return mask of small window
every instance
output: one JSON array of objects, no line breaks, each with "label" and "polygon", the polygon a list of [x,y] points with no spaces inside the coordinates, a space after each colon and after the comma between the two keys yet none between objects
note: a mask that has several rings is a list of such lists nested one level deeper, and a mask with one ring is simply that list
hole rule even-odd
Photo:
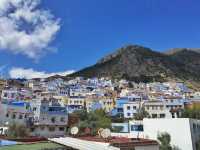
[{"label": "small window", "polygon": [[9,113],[8,114],[7,112],[6,117],[9,118]]},{"label": "small window", "polygon": [[165,114],[160,114],[160,118],[165,118]]},{"label": "small window", "polygon": [[33,132],[35,131],[35,128],[32,128],[30,129],[32,133]]},{"label": "small window", "polygon": [[127,106],[127,110],[130,110],[130,106]]},{"label": "small window", "polygon": [[63,117],[61,117],[60,121],[63,122],[65,122],[65,118]]},{"label": "small window", "polygon": [[193,129],[195,133],[196,130],[196,126],[197,128],[196,124],[193,124]]},{"label": "small window", "polygon": [[152,118],[157,118],[157,114],[152,114]]},{"label": "small window", "polygon": [[143,125],[131,125],[131,131],[139,131],[140,132],[145,131],[143,129]]},{"label": "small window", "polygon": [[12,116],[12,119],[15,119],[16,117],[16,115],[14,113]]},{"label": "small window", "polygon": [[30,109],[29,108],[28,104],[27,106],[26,104],[26,110]]},{"label": "small window", "polygon": [[175,118],[175,113],[172,113],[172,118]]},{"label": "small window", "polygon": [[64,131],[66,129],[63,127],[59,127],[59,131]]},{"label": "small window", "polygon": [[19,119],[23,119],[23,115],[19,115]]},{"label": "small window", "polygon": [[7,97],[8,96],[7,93],[4,93],[4,97]]},{"label": "small window", "polygon": [[55,127],[49,127],[49,131],[52,132],[56,131],[55,130]]},{"label": "small window", "polygon": [[51,120],[52,123],[55,123],[56,121],[55,117],[52,117]]}]

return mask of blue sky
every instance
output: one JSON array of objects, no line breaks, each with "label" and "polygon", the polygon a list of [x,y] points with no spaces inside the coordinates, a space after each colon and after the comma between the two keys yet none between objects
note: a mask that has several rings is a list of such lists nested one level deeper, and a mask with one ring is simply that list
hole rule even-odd
[{"label": "blue sky", "polygon": [[47,49],[52,47],[55,52],[47,51],[37,61],[29,57],[30,55],[23,52],[16,53],[5,48],[1,47],[0,56],[0,65],[5,66],[6,64],[8,72],[11,67],[29,69],[40,71],[51,72],[59,72],[69,70],[77,70],[93,64],[102,57],[112,52],[116,49],[128,44],[139,44],[160,51],[177,47],[181,47],[200,48],[200,13],[199,8],[200,4],[200,0],[97,0],[41,0],[38,10],[39,9],[49,10],[52,15],[54,15],[54,20],[59,20],[59,24],[60,28],[52,38],[53,40],[48,43]]}]

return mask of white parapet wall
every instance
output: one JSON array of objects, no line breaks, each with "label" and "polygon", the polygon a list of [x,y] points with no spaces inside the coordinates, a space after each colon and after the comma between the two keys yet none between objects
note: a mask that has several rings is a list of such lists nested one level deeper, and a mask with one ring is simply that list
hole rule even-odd
[{"label": "white parapet wall", "polygon": [[[174,118],[172,119],[145,119],[143,120],[144,130],[144,134],[145,138],[156,140],[159,133],[167,132],[171,137],[171,145],[177,146],[178,147],[182,150],[196,150],[196,148],[195,144],[199,138],[197,137],[200,137],[200,120],[196,120],[185,118]],[[195,131],[193,128],[195,125]]]},{"label": "white parapet wall", "polygon": [[98,142],[88,141],[75,138],[67,137],[63,138],[56,138],[48,139],[48,140],[62,145],[76,149],[83,150],[120,150],[119,148],[111,146],[110,145],[109,143],[104,143]]}]

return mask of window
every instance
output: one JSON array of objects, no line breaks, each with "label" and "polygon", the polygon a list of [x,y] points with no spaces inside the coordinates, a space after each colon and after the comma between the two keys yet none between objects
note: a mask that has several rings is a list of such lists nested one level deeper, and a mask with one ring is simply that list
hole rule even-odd
[{"label": "window", "polygon": [[117,108],[117,112],[119,113],[123,113],[123,109],[121,108]]},{"label": "window", "polygon": [[52,132],[56,131],[55,130],[55,127],[49,127],[49,131]]},{"label": "window", "polygon": [[19,119],[23,119],[23,115],[19,115]]},{"label": "window", "polygon": [[11,93],[11,98],[14,98],[15,96],[15,94],[13,93]]},{"label": "window", "polygon": [[157,118],[157,114],[152,114],[152,118]]},{"label": "window", "polygon": [[7,93],[4,93],[4,97],[7,97],[8,96]]},{"label": "window", "polygon": [[160,118],[165,118],[165,114],[160,114]]},{"label": "window", "polygon": [[130,106],[127,106],[127,110],[130,110]]},{"label": "window", "polygon": [[63,127],[59,127],[59,131],[64,131],[66,129]]},{"label": "window", "polygon": [[52,117],[51,120],[52,123],[55,123],[56,121],[55,117]]},{"label": "window", "polygon": [[139,131],[140,132],[145,131],[143,129],[143,125],[131,125],[131,131]]},{"label": "window", "polygon": [[127,113],[127,116],[130,116],[130,113]]},{"label": "window", "polygon": [[173,112],[172,114],[172,118],[175,118],[175,114]]},{"label": "window", "polygon": [[193,124],[193,129],[195,133],[196,131],[196,126],[197,128],[196,124]]},{"label": "window", "polygon": [[61,117],[60,120],[61,122],[65,122],[65,118],[63,117]]},{"label": "window", "polygon": [[29,106],[27,104],[26,107],[27,111],[29,108]]},{"label": "window", "polygon": [[35,128],[32,128],[30,129],[32,133],[33,132],[35,131]]},{"label": "window", "polygon": [[9,118],[9,113],[8,114],[7,112],[6,117]]},{"label": "window", "polygon": [[14,113],[12,116],[12,119],[15,119],[16,117],[16,115]]},{"label": "window", "polygon": [[133,106],[133,109],[136,110],[136,106]]}]

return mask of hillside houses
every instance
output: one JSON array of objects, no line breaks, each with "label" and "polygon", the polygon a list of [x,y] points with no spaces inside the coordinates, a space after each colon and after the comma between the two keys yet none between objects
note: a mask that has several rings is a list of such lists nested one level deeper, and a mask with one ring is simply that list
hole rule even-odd
[{"label": "hillside houses", "polygon": [[93,78],[89,79],[80,78],[76,78],[66,81],[62,79],[56,79],[52,80],[40,79],[23,80],[22,86],[13,85],[13,86],[5,84],[1,91],[1,105],[0,121],[1,125],[14,122],[27,124],[28,120],[32,134],[32,135],[43,136],[63,136],[68,126],[68,115],[77,111],[84,110],[88,112],[98,109],[103,109],[110,117],[121,118],[127,120],[131,120],[143,109],[147,112],[149,118],[176,118],[180,117],[183,110],[187,107],[192,107],[193,104],[200,102],[200,95],[198,91],[193,91],[185,86],[183,83],[174,83],[170,82],[162,83],[136,83],[123,80],[121,81],[112,81],[106,78]]}]

